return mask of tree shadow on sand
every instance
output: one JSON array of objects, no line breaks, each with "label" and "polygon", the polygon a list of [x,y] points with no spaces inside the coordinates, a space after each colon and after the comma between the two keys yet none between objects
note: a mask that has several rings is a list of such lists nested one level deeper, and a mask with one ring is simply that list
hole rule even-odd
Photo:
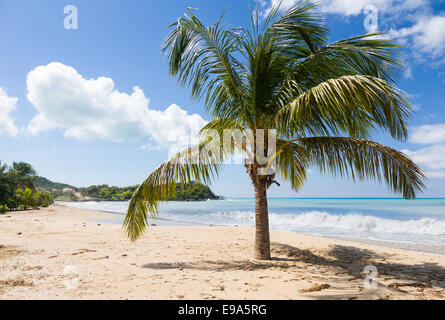
[{"label": "tree shadow on sand", "polygon": [[[337,268],[356,278],[364,279],[363,271],[365,266],[372,265],[377,268],[379,277],[395,278],[399,281],[416,282],[410,284],[418,287],[427,287],[437,286],[443,289],[445,288],[445,268],[435,263],[423,263],[414,265],[391,262],[387,260],[391,255],[384,255],[365,249],[360,249],[352,246],[334,245],[328,250],[323,252],[323,256],[314,254],[308,250],[302,250],[288,245],[280,244],[274,244],[275,252],[286,255],[291,259],[309,264],[327,266]],[[394,287],[403,287],[403,285],[394,284]]]},{"label": "tree shadow on sand", "polygon": [[334,245],[327,250],[314,253],[309,250],[303,250],[289,245],[278,243],[272,243],[272,250],[274,258],[269,261],[250,260],[228,261],[222,260],[168,263],[151,263],[143,265],[144,268],[163,270],[181,269],[213,271],[218,272],[238,270],[246,271],[265,270],[286,270],[298,268],[305,267],[327,267],[336,269],[336,273],[344,273],[356,279],[365,279],[364,266],[371,265],[377,267],[379,279],[391,279],[395,280],[390,286],[399,290],[404,287],[429,288],[434,286],[445,289],[445,268],[434,263],[425,263],[414,265],[395,263],[388,261],[391,255],[384,255],[365,249],[360,249],[352,246]]}]

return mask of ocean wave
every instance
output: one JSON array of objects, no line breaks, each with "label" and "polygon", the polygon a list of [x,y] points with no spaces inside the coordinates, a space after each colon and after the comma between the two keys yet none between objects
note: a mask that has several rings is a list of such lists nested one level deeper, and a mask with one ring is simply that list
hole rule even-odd
[{"label": "ocean wave", "polygon": [[[399,220],[387,219],[371,216],[366,216],[358,214],[338,215],[333,215],[326,212],[312,211],[299,214],[282,214],[270,213],[269,216],[270,223],[272,227],[281,227],[281,229],[334,229],[338,231],[365,232],[389,233],[394,234],[408,234],[429,235],[436,236],[445,235],[445,221],[438,220],[431,218],[424,218],[417,220]],[[233,212],[219,212],[210,215],[215,219],[219,221],[236,222],[244,224],[250,224],[254,222],[254,212],[231,211]]]},{"label": "ocean wave", "polygon": [[[345,238],[367,239],[429,244],[443,244],[445,240],[445,220],[426,217],[417,219],[405,220],[367,215],[353,212],[342,214],[333,214],[326,211],[308,211],[300,213],[277,213],[270,210],[269,219],[271,228],[286,231],[325,236]],[[226,208],[221,211],[221,202],[215,207],[212,202],[209,206],[193,203],[173,203],[165,208],[161,209],[160,216],[163,220],[180,223],[182,222],[196,224],[228,225],[253,226],[255,222],[255,214],[251,211],[239,211]],[[124,215],[128,207],[128,202],[86,202],[84,203],[63,203],[66,205],[79,208],[105,211],[118,213]]]}]

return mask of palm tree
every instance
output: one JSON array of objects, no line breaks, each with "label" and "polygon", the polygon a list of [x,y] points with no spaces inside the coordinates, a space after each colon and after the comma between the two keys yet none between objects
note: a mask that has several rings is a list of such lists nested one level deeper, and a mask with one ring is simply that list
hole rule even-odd
[{"label": "palm tree", "polygon": [[[267,191],[277,176],[290,182],[290,186],[297,192],[306,180],[308,167],[318,167],[322,172],[358,180],[372,179],[386,182],[391,190],[409,199],[414,198],[424,187],[424,175],[420,168],[402,153],[369,140],[376,130],[386,131],[395,139],[403,141],[407,138],[407,124],[412,110],[403,92],[396,87],[395,82],[404,65],[397,59],[397,46],[390,41],[379,39],[378,34],[366,35],[329,43],[327,39],[328,31],[314,4],[303,0],[281,14],[276,7],[263,19],[259,18],[258,9],[251,14],[251,28],[230,28],[223,25],[220,20],[207,28],[190,10],[170,26],[170,32],[165,41],[163,50],[169,62],[170,74],[178,78],[179,83],[190,87],[193,100],[204,100],[206,108],[213,117],[200,134],[202,143],[178,154],[152,172],[133,195],[124,223],[126,234],[135,241],[148,226],[148,215],[157,216],[160,201],[165,198],[171,185],[193,181],[208,183],[220,174],[222,167],[220,160],[230,153],[247,150],[245,142],[234,144],[229,152],[203,152],[212,141],[204,129],[213,129],[221,133],[227,129],[236,130],[255,129],[276,130],[276,152],[272,155],[276,162],[276,171],[264,173],[261,169],[269,168],[271,162],[261,163],[255,155],[253,163],[244,163],[252,182],[255,196],[256,235],[255,240],[255,259],[270,259],[270,248]],[[261,139],[255,132],[252,140]],[[264,148],[268,150],[267,139]]]},{"label": "palm tree", "polygon": [[34,180],[36,175],[36,171],[34,169],[30,164],[23,162],[14,162],[12,166],[8,166],[6,163],[2,165],[0,160],[0,203],[4,203],[13,196],[17,189],[24,189],[29,188],[33,190],[35,189]]},{"label": "palm tree", "polygon": [[9,181],[10,186],[10,190],[12,193],[19,188],[24,189],[29,188],[33,190],[35,189],[34,180],[36,175],[36,171],[30,164],[23,162],[13,162],[13,163],[9,170],[7,174]]},{"label": "palm tree", "polygon": [[9,190],[9,186],[8,182],[7,175],[6,175],[8,167],[7,164],[2,164],[1,160],[0,163],[0,204],[4,204],[7,198]]}]

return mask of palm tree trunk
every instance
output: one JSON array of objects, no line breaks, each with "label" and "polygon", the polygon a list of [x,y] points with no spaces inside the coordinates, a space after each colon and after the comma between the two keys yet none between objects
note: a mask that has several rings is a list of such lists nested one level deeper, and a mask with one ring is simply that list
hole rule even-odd
[{"label": "palm tree trunk", "polygon": [[267,188],[266,183],[263,179],[259,179],[256,181],[254,181],[255,205],[256,228],[255,245],[255,259],[264,260],[268,260],[271,258],[270,249],[270,243],[269,226],[268,213],[267,192]]}]

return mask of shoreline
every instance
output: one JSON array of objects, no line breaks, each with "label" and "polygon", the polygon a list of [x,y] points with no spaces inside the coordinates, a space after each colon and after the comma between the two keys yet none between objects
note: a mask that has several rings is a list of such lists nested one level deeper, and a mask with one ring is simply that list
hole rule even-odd
[{"label": "shoreline", "polygon": [[[95,222],[113,218],[113,214],[58,206],[52,206],[46,209],[0,215],[0,299],[199,299],[381,299],[445,299],[445,256],[436,254],[404,250],[274,230],[271,233],[273,260],[261,261],[252,259],[254,234],[253,227],[165,226],[151,227],[141,239],[133,243],[126,238],[119,225]],[[378,273],[378,289],[372,290],[364,288],[364,268],[369,265],[377,266]],[[65,285],[77,280],[77,287],[71,290]],[[75,269],[75,278],[69,273]]]},{"label": "shoreline", "polygon": [[[369,244],[389,248],[408,250],[416,252],[421,252],[445,255],[445,245],[430,244],[404,241],[384,240],[376,239],[333,236],[308,233],[302,233],[285,230],[274,229],[278,231],[289,232],[299,235],[299,234],[325,238],[336,240],[342,240],[362,244]],[[226,226],[228,225],[209,224],[165,219],[161,217],[156,219],[149,218],[149,221],[157,226]],[[81,210],[96,211],[122,217],[126,215],[122,213],[103,210],[87,209],[82,208]],[[123,218],[110,219],[109,223],[120,225],[122,226]],[[66,205],[67,201],[63,203],[56,203],[55,206],[65,206],[71,208],[77,208]],[[238,225],[229,225],[229,227],[238,227]]]}]

